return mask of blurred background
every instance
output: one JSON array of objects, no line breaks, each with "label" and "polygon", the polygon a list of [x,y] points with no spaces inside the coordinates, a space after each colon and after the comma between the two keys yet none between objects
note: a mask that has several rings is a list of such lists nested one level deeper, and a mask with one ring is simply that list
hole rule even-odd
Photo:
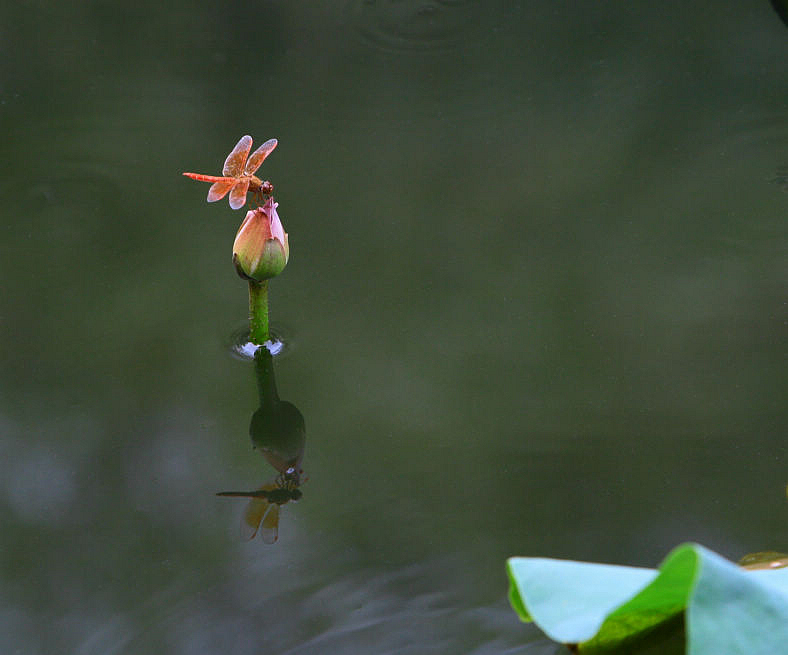
[{"label": "blurred background", "polygon": [[[560,653],[535,627],[520,623],[506,601],[505,557],[525,554],[655,567],[677,543],[696,540],[734,560],[751,551],[788,549],[786,362],[788,218],[788,31],[769,3],[475,2],[463,0],[345,0],[340,2],[134,3],[17,2],[0,8],[0,199],[0,651],[7,653],[289,653]],[[253,365],[230,356],[228,343],[247,318],[247,290],[230,263],[233,238],[244,212],[204,201],[209,186],[180,176],[184,170],[219,175],[224,158],[243,134],[280,142],[258,173],[272,182],[292,251],[289,266],[270,286],[272,324],[289,346],[273,363],[280,396],[298,408],[306,424],[303,499],[281,506],[277,544],[239,536],[246,500],[215,497],[218,491],[255,489],[278,475],[248,438],[258,401]]]}]

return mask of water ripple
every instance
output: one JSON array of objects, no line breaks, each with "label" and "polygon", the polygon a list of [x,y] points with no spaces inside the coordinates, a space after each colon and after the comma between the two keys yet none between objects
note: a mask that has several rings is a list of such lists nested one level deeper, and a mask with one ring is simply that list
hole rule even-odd
[{"label": "water ripple", "polygon": [[483,9],[482,4],[463,0],[348,0],[344,9],[345,17],[358,37],[370,47],[386,51],[442,51],[454,49],[465,41],[477,24],[479,14]]},{"label": "water ripple", "polygon": [[292,347],[292,339],[291,332],[288,328],[279,326],[272,326],[270,332],[270,339],[262,346],[252,343],[249,339],[249,326],[245,324],[233,331],[227,342],[227,347],[234,358],[244,361],[254,361],[255,352],[262,347],[266,347],[274,358],[289,353]]}]

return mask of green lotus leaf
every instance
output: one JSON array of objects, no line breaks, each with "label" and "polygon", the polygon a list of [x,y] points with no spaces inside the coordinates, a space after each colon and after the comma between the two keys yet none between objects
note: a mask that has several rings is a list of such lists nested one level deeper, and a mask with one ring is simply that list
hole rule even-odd
[{"label": "green lotus leaf", "polygon": [[511,604],[523,621],[532,621],[553,640],[577,646],[580,652],[612,651],[635,638],[641,638],[666,625],[685,625],[686,653],[693,655],[747,655],[785,652],[788,644],[788,567],[769,570],[746,570],[697,544],[685,544],[673,549],[657,570],[541,558],[514,557],[508,560]]}]

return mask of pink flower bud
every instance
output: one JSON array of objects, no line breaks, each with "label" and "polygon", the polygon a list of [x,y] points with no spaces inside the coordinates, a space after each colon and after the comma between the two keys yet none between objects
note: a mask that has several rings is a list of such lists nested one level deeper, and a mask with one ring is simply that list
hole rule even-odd
[{"label": "pink flower bud", "polygon": [[278,275],[285,267],[289,258],[289,249],[288,236],[284,230],[276,209],[278,205],[271,196],[263,206],[248,212],[237,233],[233,247],[233,261],[239,275],[243,278],[260,282]]}]

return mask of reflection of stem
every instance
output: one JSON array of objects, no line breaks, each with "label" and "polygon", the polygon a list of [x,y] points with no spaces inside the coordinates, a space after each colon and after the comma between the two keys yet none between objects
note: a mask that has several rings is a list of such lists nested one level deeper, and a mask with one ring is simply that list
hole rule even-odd
[{"label": "reflection of stem", "polygon": [[261,451],[266,459],[280,475],[277,479],[277,486],[284,487],[298,486],[301,472],[301,465],[305,443],[305,426],[303,417],[298,409],[290,402],[280,400],[277,391],[272,356],[266,347],[257,348],[254,356],[256,378],[260,404],[251,419],[249,431],[253,446]]},{"label": "reflection of stem", "polygon": [[279,400],[274,373],[272,356],[266,348],[260,348],[255,353],[255,359],[256,377],[259,397],[260,407],[272,411],[275,405]]},{"label": "reflection of stem", "polygon": [[260,282],[249,280],[249,306],[250,328],[250,341],[257,345],[262,345],[269,339],[268,316],[268,284],[267,280]]}]

